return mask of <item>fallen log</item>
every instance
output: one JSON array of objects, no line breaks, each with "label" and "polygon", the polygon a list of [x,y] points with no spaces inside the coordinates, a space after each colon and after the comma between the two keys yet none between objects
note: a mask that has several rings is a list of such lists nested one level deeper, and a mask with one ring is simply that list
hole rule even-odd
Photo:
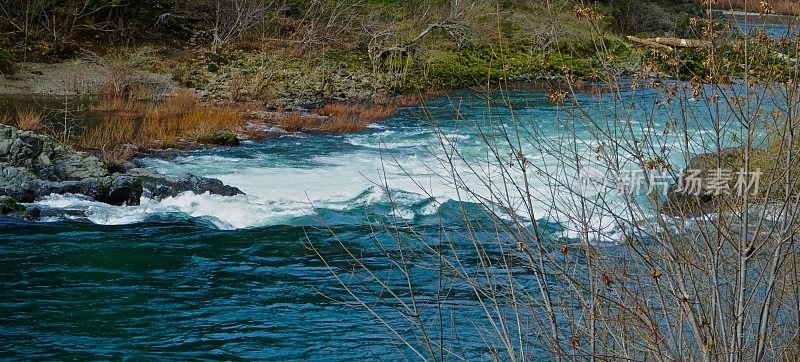
[{"label": "fallen log", "polygon": [[664,49],[672,50],[679,47],[686,48],[711,48],[711,42],[707,41],[691,39],[673,38],[663,38],[661,37],[644,39],[633,36],[627,36],[627,39],[633,42],[647,46]]},{"label": "fallen log", "polygon": [[693,39],[671,38],[667,37],[666,38],[656,37],[658,38],[648,39],[663,45],[674,47],[695,48],[710,48],[712,45],[710,41],[699,40]]}]

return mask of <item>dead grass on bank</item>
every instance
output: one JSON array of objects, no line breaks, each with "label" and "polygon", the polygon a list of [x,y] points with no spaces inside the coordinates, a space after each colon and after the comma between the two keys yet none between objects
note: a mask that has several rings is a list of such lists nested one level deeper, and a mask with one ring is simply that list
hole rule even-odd
[{"label": "dead grass on bank", "polygon": [[151,108],[144,117],[140,133],[143,138],[142,145],[159,148],[179,146],[180,141],[187,138],[197,141],[211,138],[215,133],[224,130],[233,130],[242,124],[242,118],[236,110],[228,107],[218,107],[200,104],[191,105],[186,108],[172,108],[168,103]]},{"label": "dead grass on bank", "polygon": [[285,113],[273,120],[277,126],[288,132],[348,133],[361,131],[371,124],[395,115],[400,107],[406,107],[419,103],[420,98],[408,96],[383,100],[369,104],[363,103],[338,102],[328,103],[316,110],[314,114],[306,114],[299,112],[291,112]]},{"label": "dead grass on bank", "polygon": [[111,166],[121,165],[126,161],[135,156],[136,152],[137,134],[138,122],[135,114],[129,113],[122,113],[112,117],[108,116],[100,123],[96,126],[87,128],[78,140],[78,146],[83,149],[95,150],[98,156]]},{"label": "dead grass on bank", "polygon": [[44,129],[44,121],[45,115],[42,111],[31,108],[26,109],[17,109],[15,115],[13,115],[6,113],[0,115],[0,124],[10,125],[22,130],[36,132]]},{"label": "dead grass on bank", "polygon": [[42,111],[31,108],[17,111],[16,120],[16,124],[18,128],[28,131],[40,131],[44,128],[44,124],[43,124],[45,116]]},{"label": "dead grass on bank", "polygon": [[316,118],[310,115],[299,112],[289,112],[281,115],[275,119],[275,122],[279,127],[288,132],[301,132],[315,127],[319,122]]},{"label": "dead grass on bank", "polygon": [[4,113],[0,114],[0,124],[7,125],[12,125],[13,127],[13,117],[7,113]]},{"label": "dead grass on bank", "polygon": [[149,104],[134,100],[109,98],[105,101],[114,102],[110,112],[100,123],[87,128],[79,138],[76,145],[83,149],[94,151],[109,164],[120,164],[134,156],[136,149],[180,148],[192,143],[212,139],[217,132],[234,130],[241,126],[243,120],[239,112],[233,108],[202,103],[191,90],[182,89],[158,102]]}]

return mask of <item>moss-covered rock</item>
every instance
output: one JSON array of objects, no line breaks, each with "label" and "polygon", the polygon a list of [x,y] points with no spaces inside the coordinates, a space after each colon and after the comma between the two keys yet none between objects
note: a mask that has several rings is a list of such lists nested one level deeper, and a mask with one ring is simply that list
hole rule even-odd
[{"label": "moss-covered rock", "polygon": [[224,131],[219,131],[212,134],[203,136],[198,138],[197,141],[203,144],[215,145],[222,146],[240,146],[240,140],[236,134],[228,130],[222,130]]},{"label": "moss-covered rock", "polygon": [[0,215],[5,215],[13,213],[21,213],[26,211],[26,207],[20,204],[13,198],[6,196],[0,196]]}]

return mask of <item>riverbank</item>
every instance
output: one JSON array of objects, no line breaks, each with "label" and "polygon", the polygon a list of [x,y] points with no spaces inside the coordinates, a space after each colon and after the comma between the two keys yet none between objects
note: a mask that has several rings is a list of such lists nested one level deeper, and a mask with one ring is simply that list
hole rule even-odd
[{"label": "riverbank", "polygon": [[[643,56],[617,34],[616,25],[605,20],[614,19],[617,10],[612,6],[580,7],[565,1],[527,4],[451,3],[420,5],[391,2],[344,3],[331,9],[327,4],[270,4],[248,1],[230,9],[223,4],[164,2],[155,7],[99,1],[88,8],[73,7],[73,3],[49,4],[40,8],[11,7],[1,15],[9,21],[1,29],[10,35],[0,39],[0,94],[29,95],[90,96],[89,112],[101,118],[89,129],[72,132],[67,125],[55,126],[61,133],[75,135],[69,145],[94,152],[111,163],[135,149],[186,148],[200,144],[235,145],[239,139],[268,137],[272,129],[288,132],[352,132],[393,114],[399,108],[411,105],[441,91],[479,85],[489,88],[509,82],[528,81],[556,76],[598,81],[603,74],[633,73]],[[657,1],[647,8],[671,19],[696,10],[694,6],[672,7]],[[27,19],[48,19],[55,15],[73,16],[73,28],[51,32],[47,22],[31,22]],[[65,119],[73,117],[72,124],[82,126],[80,111],[63,106]],[[21,122],[15,114],[6,121],[35,131],[37,122]],[[635,31],[666,31],[666,20]],[[637,24],[634,18],[624,24]]]}]

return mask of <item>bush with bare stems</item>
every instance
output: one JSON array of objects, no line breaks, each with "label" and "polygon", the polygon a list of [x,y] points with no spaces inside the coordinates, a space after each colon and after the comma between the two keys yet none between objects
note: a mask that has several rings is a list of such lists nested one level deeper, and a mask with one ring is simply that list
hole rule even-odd
[{"label": "bush with bare stems", "polygon": [[252,28],[264,20],[265,13],[270,4],[262,0],[212,0],[211,9],[207,15],[207,20],[211,36],[212,52],[218,52],[226,45],[232,41],[242,36]]}]

